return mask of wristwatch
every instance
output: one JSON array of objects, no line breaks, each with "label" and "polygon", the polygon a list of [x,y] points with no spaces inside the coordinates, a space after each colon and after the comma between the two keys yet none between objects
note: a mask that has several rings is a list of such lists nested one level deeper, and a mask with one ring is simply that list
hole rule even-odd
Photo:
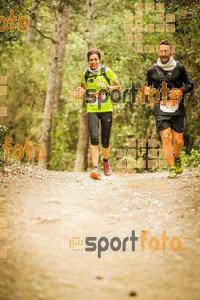
[{"label": "wristwatch", "polygon": [[106,85],[108,91],[110,88],[110,86],[108,85]]}]

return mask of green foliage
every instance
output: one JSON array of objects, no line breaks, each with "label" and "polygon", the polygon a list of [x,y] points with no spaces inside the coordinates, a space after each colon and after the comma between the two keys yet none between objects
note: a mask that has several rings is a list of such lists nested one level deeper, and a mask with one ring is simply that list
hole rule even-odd
[{"label": "green foliage", "polygon": [[186,148],[184,147],[182,152],[181,153],[181,157],[183,164],[184,167],[187,168],[196,167],[200,167],[200,151],[198,150],[192,149],[190,154],[187,154],[186,152]]},{"label": "green foliage", "polygon": [[73,170],[74,166],[74,162],[76,157],[76,152],[78,140],[78,135],[73,133],[78,132],[79,128],[79,107],[74,104],[71,104],[66,107],[65,111],[61,116],[55,116],[53,121],[52,136],[52,153],[50,165],[51,169],[63,171],[68,170]]},{"label": "green foliage", "polygon": [[[0,7],[0,15],[5,17],[8,21],[10,14],[10,9],[14,10],[14,16],[17,17],[17,20],[22,16],[24,16],[29,17],[31,4],[31,1],[26,1],[26,5],[24,5],[24,1],[21,0],[17,1],[13,0],[9,0],[9,2],[4,0],[1,0]],[[0,53],[2,52],[11,50],[13,44],[17,43],[20,44],[21,42],[21,38],[23,37],[23,33],[18,29],[17,22],[15,20],[14,27],[14,32],[10,32],[10,23],[8,22],[8,26],[6,30],[4,32],[0,32],[0,43],[1,41]]]},{"label": "green foliage", "polygon": [[[93,44],[100,49],[103,55],[102,64],[108,66],[116,73],[122,88],[122,92],[134,82],[136,88],[140,88],[146,77],[147,69],[157,60],[157,54],[135,53],[134,45],[125,43],[124,34],[124,14],[131,11],[134,15],[135,2],[131,0],[95,1],[95,21],[94,36],[90,36],[87,26],[87,12],[86,1],[66,1],[72,6],[69,26],[70,24],[65,59],[63,63],[63,77],[61,99],[63,104],[61,113],[54,116],[52,127],[52,158],[50,164],[52,169],[57,170],[73,169],[78,141],[79,119],[81,111],[81,104],[73,104],[69,99],[69,92],[80,85],[81,74],[88,66],[86,55],[88,41],[92,39]],[[35,39],[34,46],[30,47],[26,42],[26,33],[22,33],[16,30],[12,34],[7,29],[5,33],[0,33],[0,53],[1,57],[0,66],[1,74],[8,77],[8,96],[1,96],[1,106],[8,106],[8,117],[0,118],[0,122],[8,127],[7,135],[13,138],[13,143],[24,145],[26,138],[30,137],[33,144],[38,144],[41,138],[43,115],[49,71],[49,59],[51,48],[51,40],[43,37],[37,32]],[[174,34],[165,33],[144,33],[144,42],[152,44],[156,47],[159,41],[164,38],[168,38],[176,45],[175,59],[179,60],[186,68],[194,81],[195,90],[185,97],[186,117],[186,123],[184,163],[189,165],[191,157],[198,154],[191,149],[198,149],[200,142],[199,127],[200,101],[199,73],[200,69],[199,46],[200,35],[199,1],[173,1],[165,0],[165,13],[175,14],[175,22],[176,30]],[[131,102],[130,92],[128,93],[125,101],[121,101],[114,106],[114,119],[112,131],[110,160],[116,169],[117,149],[125,147],[128,138],[143,139],[158,138],[155,129],[155,122],[153,112],[153,106],[147,99],[145,105],[139,104],[137,95],[135,104]],[[51,37],[53,32],[55,8],[52,1],[40,1],[38,14],[37,27],[45,35]],[[31,1],[8,1],[2,0],[0,6],[1,14],[8,18],[10,9],[14,9],[16,17],[31,15]],[[144,11],[144,22],[155,24],[155,18]]]},{"label": "green foliage", "polygon": [[7,132],[7,128],[8,129],[5,125],[0,125],[0,133],[3,133]]},{"label": "green foliage", "polygon": [[8,129],[5,125],[0,125],[0,168],[1,170],[4,166],[4,151],[2,147],[2,146],[4,143],[4,141],[5,135]]}]

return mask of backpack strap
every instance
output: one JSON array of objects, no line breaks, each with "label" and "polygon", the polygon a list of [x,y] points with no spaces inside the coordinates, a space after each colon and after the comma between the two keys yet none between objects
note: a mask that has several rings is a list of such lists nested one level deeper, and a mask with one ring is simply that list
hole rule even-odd
[{"label": "backpack strap", "polygon": [[177,64],[176,67],[170,72],[169,70],[170,74],[169,76],[169,74],[165,75],[161,68],[157,65],[157,63],[154,64],[154,66],[158,74],[158,75],[161,79],[163,81],[167,82],[167,83],[171,89],[170,85],[172,84],[170,84],[171,82],[170,83],[173,74],[176,68],[179,63],[177,60]]},{"label": "backpack strap", "polygon": [[101,73],[107,81],[108,83],[108,85],[110,85],[110,81],[106,74],[106,68],[107,67],[103,66],[101,68]]},{"label": "backpack strap", "polygon": [[[106,79],[108,83],[108,85],[110,85],[110,81],[106,74],[106,68],[107,67],[103,66],[101,68],[101,75],[104,76],[105,80]],[[89,77],[90,73],[88,69],[87,69],[85,73],[85,79],[87,85],[87,81]],[[96,77],[97,75],[96,74],[91,77]]]},{"label": "backpack strap", "polygon": [[90,73],[88,69],[87,69],[85,73],[85,80],[87,85],[87,81],[89,77],[89,75]]}]

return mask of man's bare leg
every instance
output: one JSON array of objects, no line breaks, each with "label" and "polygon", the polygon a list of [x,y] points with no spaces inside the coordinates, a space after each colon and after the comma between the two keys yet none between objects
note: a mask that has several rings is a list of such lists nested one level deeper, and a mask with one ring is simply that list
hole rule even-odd
[{"label": "man's bare leg", "polygon": [[175,158],[177,159],[179,158],[184,144],[183,137],[183,133],[178,133],[173,130],[172,129],[172,134],[173,146],[175,154]]},{"label": "man's bare leg", "polygon": [[164,152],[167,162],[169,166],[170,167],[171,167],[175,166],[174,161],[173,149],[172,140],[172,131],[170,127],[162,131],[160,131],[161,136],[162,140],[162,144]]}]

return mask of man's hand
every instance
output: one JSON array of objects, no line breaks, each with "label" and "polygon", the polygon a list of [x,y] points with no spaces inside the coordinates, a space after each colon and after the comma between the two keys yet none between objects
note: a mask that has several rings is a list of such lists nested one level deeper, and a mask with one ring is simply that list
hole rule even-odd
[{"label": "man's hand", "polygon": [[182,97],[182,94],[180,90],[178,89],[174,89],[170,92],[170,96],[169,94],[171,100],[176,100],[174,101],[180,102]]},{"label": "man's hand", "polygon": [[151,91],[151,86],[148,86],[150,87],[146,87],[144,90],[144,94],[146,95],[149,95],[150,89]]}]

